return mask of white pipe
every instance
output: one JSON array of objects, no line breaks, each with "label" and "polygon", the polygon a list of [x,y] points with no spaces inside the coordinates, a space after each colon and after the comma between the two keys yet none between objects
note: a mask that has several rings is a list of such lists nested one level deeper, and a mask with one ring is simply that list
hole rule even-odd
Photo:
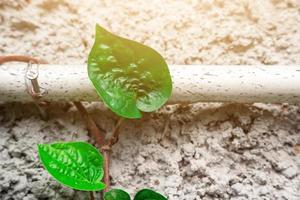
[{"label": "white pipe", "polygon": [[[173,93],[168,103],[191,102],[235,102],[248,103],[257,102],[280,103],[286,102],[289,103],[300,103],[300,66],[234,66],[178,65],[170,65],[170,70],[173,81]],[[40,99],[50,101],[100,101],[88,77],[86,65],[40,65],[39,70],[38,83],[48,92]],[[25,79],[27,64],[9,64],[0,65],[0,102],[17,101],[32,101],[32,97],[26,92]]]}]

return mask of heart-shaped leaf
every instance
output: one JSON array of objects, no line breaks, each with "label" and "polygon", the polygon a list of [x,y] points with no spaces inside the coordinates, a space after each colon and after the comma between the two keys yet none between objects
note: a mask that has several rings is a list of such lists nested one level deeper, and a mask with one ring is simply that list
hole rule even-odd
[{"label": "heart-shaped leaf", "polygon": [[134,200],[167,200],[167,198],[166,198],[160,194],[152,190],[148,189],[143,189],[141,190],[135,195]]},{"label": "heart-shaped leaf", "polygon": [[103,176],[103,158],[99,151],[91,145],[85,142],[71,142],[67,143],[41,144],[38,145],[38,151],[40,159],[48,172],[59,182],[65,185],[75,189],[89,191],[103,190],[106,187],[104,183],[100,182]]},{"label": "heart-shaped leaf", "polygon": [[96,25],[96,36],[94,44],[88,58],[88,74],[98,94],[113,112],[125,118],[139,118],[142,116],[141,111],[146,112],[151,112],[158,109],[167,101],[171,94],[172,88],[172,82],[168,67],[165,61],[161,55],[153,49],[137,42],[114,35],[98,25]]},{"label": "heart-shaped leaf", "polygon": [[129,200],[131,199],[128,193],[120,189],[114,189],[110,190],[111,191],[105,193],[104,196],[104,200]]}]

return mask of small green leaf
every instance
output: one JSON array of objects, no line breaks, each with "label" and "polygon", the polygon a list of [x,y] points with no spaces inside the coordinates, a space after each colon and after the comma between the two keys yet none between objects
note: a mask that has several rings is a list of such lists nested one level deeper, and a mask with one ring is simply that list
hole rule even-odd
[{"label": "small green leaf", "polygon": [[172,83],[170,73],[167,64],[161,55],[153,49],[137,42],[114,35],[98,25],[96,25],[96,36],[94,44],[88,58],[88,75],[101,99],[105,102],[112,111],[121,116],[127,118],[139,118],[142,116],[141,112],[151,112],[158,109],[167,101],[171,94],[172,88]]},{"label": "small green leaf", "polygon": [[167,200],[167,198],[156,192],[152,190],[148,189],[143,189],[141,190],[135,195],[134,200]]},{"label": "small green leaf", "polygon": [[114,189],[110,190],[111,191],[105,193],[104,196],[104,200],[130,200],[130,197],[128,193],[120,189]]},{"label": "small green leaf", "polygon": [[85,142],[70,142],[66,143],[42,144],[38,144],[38,151],[40,159],[48,172],[59,182],[65,185],[75,189],[89,191],[103,190],[106,187],[104,183],[100,182],[103,176],[103,158],[99,151],[91,145]]}]

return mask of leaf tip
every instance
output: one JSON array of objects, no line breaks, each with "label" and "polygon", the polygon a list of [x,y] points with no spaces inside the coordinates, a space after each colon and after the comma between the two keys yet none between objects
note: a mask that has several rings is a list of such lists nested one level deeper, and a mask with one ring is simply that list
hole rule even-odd
[{"label": "leaf tip", "polygon": [[96,40],[98,37],[99,36],[102,34],[106,34],[108,33],[112,34],[104,28],[98,24],[96,24],[95,29],[96,35]]},{"label": "leaf tip", "polygon": [[97,33],[97,30],[101,29],[101,26],[97,23],[96,22],[95,29]]},{"label": "leaf tip", "polygon": [[43,148],[44,144],[37,144],[38,151],[39,151]]}]

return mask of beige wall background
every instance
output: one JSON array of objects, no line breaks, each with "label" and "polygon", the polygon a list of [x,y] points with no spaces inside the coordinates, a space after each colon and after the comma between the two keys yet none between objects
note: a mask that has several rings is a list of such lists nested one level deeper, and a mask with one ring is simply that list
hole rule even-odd
[{"label": "beige wall background", "polygon": [[[147,44],[160,52],[170,64],[284,64],[300,64],[300,0],[193,0],[177,1],[165,0],[141,1],[55,0],[0,0],[0,54],[24,54],[42,58],[53,64],[85,63],[93,40],[95,22],[100,24],[116,34]],[[125,122],[119,143],[115,147],[112,159],[112,183],[114,187],[126,188],[132,193],[141,188],[150,187],[164,193],[171,200],[228,199],[299,199],[300,183],[300,146],[300,110],[298,105],[234,104],[211,104],[199,103],[185,107],[178,105],[165,107],[156,113],[148,115],[141,120]],[[29,200],[42,199],[87,199],[87,194],[66,188],[58,184],[45,172],[37,159],[36,144],[57,141],[88,140],[87,132],[76,110],[70,104],[54,104],[48,107],[49,118],[46,122],[40,118],[34,104],[11,104],[0,104],[0,199],[6,200],[11,199]],[[85,105],[103,130],[111,130],[117,118],[111,112],[97,103]]]}]

